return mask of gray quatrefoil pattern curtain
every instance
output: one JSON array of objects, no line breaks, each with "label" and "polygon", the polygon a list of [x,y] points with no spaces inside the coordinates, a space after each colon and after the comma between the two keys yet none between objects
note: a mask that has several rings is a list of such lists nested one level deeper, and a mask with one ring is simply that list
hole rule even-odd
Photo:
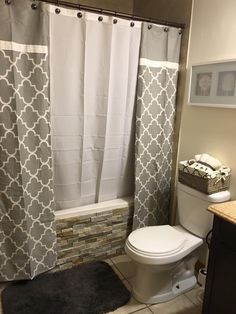
[{"label": "gray quatrefoil pattern curtain", "polygon": [[150,225],[159,225],[168,223],[172,159],[173,136],[175,113],[175,104],[177,84],[178,67],[181,37],[180,31],[175,28],[169,28],[153,25],[151,29],[148,24],[143,23],[141,41],[137,94],[136,132],[135,153],[135,209],[133,223],[133,229],[139,228]]},{"label": "gray quatrefoil pattern curtain", "polygon": [[13,280],[32,278],[38,274],[54,267],[56,260],[56,253],[55,249],[56,241],[54,222],[54,203],[52,185],[52,167],[49,108],[49,75],[48,52],[48,16],[44,11],[44,7],[40,4],[37,10],[32,10],[30,1],[18,0],[11,5],[6,5],[4,0],[0,2],[0,145],[0,281]]}]

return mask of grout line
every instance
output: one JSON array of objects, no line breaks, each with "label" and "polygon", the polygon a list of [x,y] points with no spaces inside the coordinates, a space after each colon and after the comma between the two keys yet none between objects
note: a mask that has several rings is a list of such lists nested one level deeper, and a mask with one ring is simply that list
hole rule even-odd
[{"label": "grout line", "polygon": [[118,267],[115,267],[117,266],[113,263],[112,267],[114,267],[117,272],[121,275],[122,279],[123,280],[127,280],[127,278],[125,278],[125,276],[119,271]]},{"label": "grout line", "polygon": [[192,301],[191,298],[184,294],[185,297],[195,306],[201,306],[204,304],[202,303],[196,298],[198,300],[196,302]]},{"label": "grout line", "polygon": [[155,303],[153,304],[147,305],[147,306],[151,312],[152,314],[153,312],[150,308],[151,306],[155,305]]},{"label": "grout line", "polygon": [[112,262],[111,258],[108,258],[103,261],[108,261],[112,264],[109,266],[113,265],[113,260]]},{"label": "grout line", "polygon": [[125,278],[128,280],[131,279],[135,277],[135,274],[132,275]]},{"label": "grout line", "polygon": [[189,302],[190,300],[190,302],[194,307],[195,308],[201,308],[202,306],[202,304],[200,303],[197,304],[192,301],[187,295],[183,294],[187,299]]},{"label": "grout line", "polygon": [[183,294],[188,300],[189,301],[195,306],[197,305],[187,296],[188,295]]},{"label": "grout line", "polygon": [[[195,305],[190,298],[186,295],[185,294],[184,292],[182,295],[183,296],[186,298],[188,299],[186,300],[188,300],[193,304]],[[181,294],[180,295],[181,297]]]},{"label": "grout line", "polygon": [[[117,266],[116,268],[116,264],[111,260],[113,259],[110,258],[105,259],[108,260],[111,262],[111,265],[110,265],[116,273],[117,272],[118,272],[117,276],[119,276],[120,274],[121,278],[120,279],[121,281],[126,280],[128,281],[126,277],[125,279],[125,277],[119,270]],[[128,283],[130,284],[129,281]]]},{"label": "grout line", "polygon": [[134,314],[139,312],[147,308],[148,309],[150,310],[150,314],[153,313],[147,306],[146,306],[142,308],[132,312],[127,313],[130,314]]},{"label": "grout line", "polygon": [[[143,310],[147,308],[145,305],[144,307],[134,311],[126,313],[129,314],[133,314],[138,313],[138,312]],[[151,314],[153,312],[149,313]]]},{"label": "grout line", "polygon": [[108,258],[108,260],[110,260],[113,266],[113,264],[114,264],[112,260],[112,258]]}]

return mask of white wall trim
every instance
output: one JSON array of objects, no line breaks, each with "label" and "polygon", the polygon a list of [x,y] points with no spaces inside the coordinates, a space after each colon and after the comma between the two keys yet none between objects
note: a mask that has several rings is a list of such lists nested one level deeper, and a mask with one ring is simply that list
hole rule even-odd
[{"label": "white wall trim", "polygon": [[55,219],[57,220],[75,217],[78,216],[91,215],[95,213],[107,211],[115,209],[124,208],[128,207],[133,205],[134,202],[133,197],[129,197],[125,198],[121,198],[109,201],[106,201],[94,204],[87,205],[78,207],[61,210],[55,212]]}]

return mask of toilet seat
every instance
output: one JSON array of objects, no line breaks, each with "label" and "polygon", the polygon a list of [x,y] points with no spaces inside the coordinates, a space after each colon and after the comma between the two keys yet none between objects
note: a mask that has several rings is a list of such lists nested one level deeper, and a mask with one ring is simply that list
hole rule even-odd
[{"label": "toilet seat", "polygon": [[135,250],[141,253],[151,256],[156,256],[171,255],[177,252],[183,248],[185,240],[186,240],[184,236],[179,231],[168,225],[161,226],[154,226],[138,229],[131,233],[128,238],[130,246]]},{"label": "toilet seat", "polygon": [[126,242],[125,250],[128,255],[133,258],[134,261],[145,264],[159,265],[164,264],[172,263],[178,261],[194,250],[202,244],[203,240],[190,233],[181,226],[173,226],[166,225],[162,226],[147,227],[133,231],[129,236]]}]

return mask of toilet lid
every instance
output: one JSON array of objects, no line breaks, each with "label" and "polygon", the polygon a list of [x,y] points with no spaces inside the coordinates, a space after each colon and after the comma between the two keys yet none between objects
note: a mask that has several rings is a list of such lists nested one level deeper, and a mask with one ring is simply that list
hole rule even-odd
[{"label": "toilet lid", "polygon": [[133,246],[136,250],[141,251],[147,254],[160,255],[173,253],[182,249],[184,245],[185,239],[184,235],[180,232],[172,227],[168,225],[160,226],[147,227],[139,229],[134,231],[129,235],[128,240],[131,246]]}]

